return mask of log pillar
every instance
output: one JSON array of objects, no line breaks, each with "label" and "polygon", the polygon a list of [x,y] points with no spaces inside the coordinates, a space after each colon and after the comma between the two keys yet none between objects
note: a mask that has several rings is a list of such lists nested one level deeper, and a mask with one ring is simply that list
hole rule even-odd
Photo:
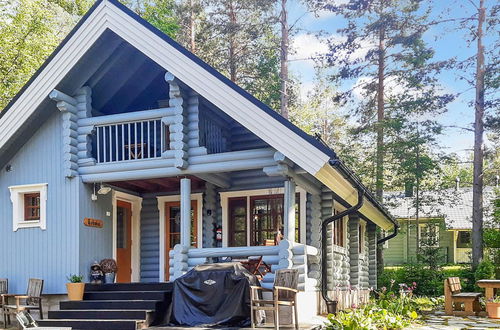
[{"label": "log pillar", "polygon": [[191,238],[191,180],[187,178],[180,179],[180,203],[181,223],[180,244],[185,247],[189,247],[192,245]]},{"label": "log pillar", "polygon": [[368,245],[369,249],[368,250],[369,272],[369,286],[373,288],[377,288],[377,228],[375,224],[369,223],[367,226]]},{"label": "log pillar", "polygon": [[284,181],[284,238],[291,242],[295,242],[295,233],[296,209],[295,205],[296,205],[295,197],[296,193],[296,187],[295,183],[291,180]]},{"label": "log pillar", "polygon": [[355,214],[350,214],[348,223],[349,237],[349,246],[350,268],[350,283],[353,288],[360,288],[361,284],[360,274],[361,272],[360,258],[359,249],[359,237],[360,233],[359,230],[360,222],[359,215]]}]

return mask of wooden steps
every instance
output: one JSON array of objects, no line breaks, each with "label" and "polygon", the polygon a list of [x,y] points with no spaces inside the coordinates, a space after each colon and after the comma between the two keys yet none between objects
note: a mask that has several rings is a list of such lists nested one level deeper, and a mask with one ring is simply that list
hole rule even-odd
[{"label": "wooden steps", "polygon": [[151,325],[155,325],[161,322],[171,302],[172,283],[119,283],[115,284],[92,285],[87,284],[85,288],[84,299],[80,301],[60,301],[60,311],[49,311],[48,319],[39,321],[40,326],[65,327],[71,327],[75,330],[82,329],[110,330],[114,329],[129,330],[145,329]]}]

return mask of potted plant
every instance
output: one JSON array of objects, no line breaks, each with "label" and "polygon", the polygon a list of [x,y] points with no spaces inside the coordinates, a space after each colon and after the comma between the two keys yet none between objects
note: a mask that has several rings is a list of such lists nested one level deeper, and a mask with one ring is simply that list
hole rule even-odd
[{"label": "potted plant", "polygon": [[107,284],[114,283],[115,281],[115,275],[117,271],[117,264],[115,260],[113,259],[102,259],[100,263],[101,268],[104,274],[104,282]]},{"label": "potted plant", "polygon": [[72,301],[79,301],[83,300],[84,291],[85,285],[86,284],[82,282],[83,280],[83,276],[81,275],[72,274],[67,277],[69,283],[66,283],[67,291],[69,300]]},{"label": "potted plant", "polygon": [[500,319],[500,296],[497,295],[490,299],[486,302],[486,310],[488,314],[489,318]]}]

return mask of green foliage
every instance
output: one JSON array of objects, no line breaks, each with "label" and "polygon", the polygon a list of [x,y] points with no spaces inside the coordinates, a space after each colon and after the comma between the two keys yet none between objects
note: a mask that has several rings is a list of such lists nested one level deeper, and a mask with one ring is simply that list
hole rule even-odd
[{"label": "green foliage", "polygon": [[83,281],[83,277],[82,275],[70,274],[67,278],[67,280],[71,283],[82,283]]},{"label": "green foliage", "polygon": [[417,295],[423,295],[435,297],[443,294],[443,289],[444,275],[441,269],[433,269],[420,263],[410,263],[394,269],[385,269],[378,280],[378,287],[389,287],[392,279],[396,284],[403,283],[417,283],[416,288],[413,292]]},{"label": "green foliage", "polygon": [[377,307],[375,304],[369,304],[358,309],[343,311],[339,312],[336,316],[332,314],[328,315],[328,321],[324,328],[330,330],[359,330],[392,329],[402,329],[410,325],[415,320],[418,318],[418,314],[414,311],[407,315],[396,314],[382,308]]},{"label": "green foliage", "polygon": [[2,110],[55,48],[69,30],[76,20],[55,3],[40,0],[19,0],[10,2],[0,1],[0,108]]},{"label": "green foliage", "polygon": [[120,0],[126,5],[147,21],[160,30],[171,37],[175,38],[176,34],[179,29],[178,21],[174,14],[175,0]]},{"label": "green foliage", "polygon": [[484,260],[480,262],[476,269],[474,274],[476,282],[477,281],[483,279],[494,279],[495,277],[495,266],[492,262],[487,259],[484,259]]}]

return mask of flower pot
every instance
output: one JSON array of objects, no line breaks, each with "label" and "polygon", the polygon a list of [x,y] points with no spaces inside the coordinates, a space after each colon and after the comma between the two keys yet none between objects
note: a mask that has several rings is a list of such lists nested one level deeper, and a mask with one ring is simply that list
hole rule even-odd
[{"label": "flower pot", "polygon": [[106,284],[110,284],[115,282],[115,273],[105,273],[104,276],[104,281]]},{"label": "flower pot", "polygon": [[85,283],[68,283],[66,284],[68,295],[68,297],[70,301],[79,301],[83,300],[84,291],[85,285]]},{"label": "flower pot", "polygon": [[486,309],[489,318],[498,319],[500,319],[500,303],[488,302],[486,304]]}]

